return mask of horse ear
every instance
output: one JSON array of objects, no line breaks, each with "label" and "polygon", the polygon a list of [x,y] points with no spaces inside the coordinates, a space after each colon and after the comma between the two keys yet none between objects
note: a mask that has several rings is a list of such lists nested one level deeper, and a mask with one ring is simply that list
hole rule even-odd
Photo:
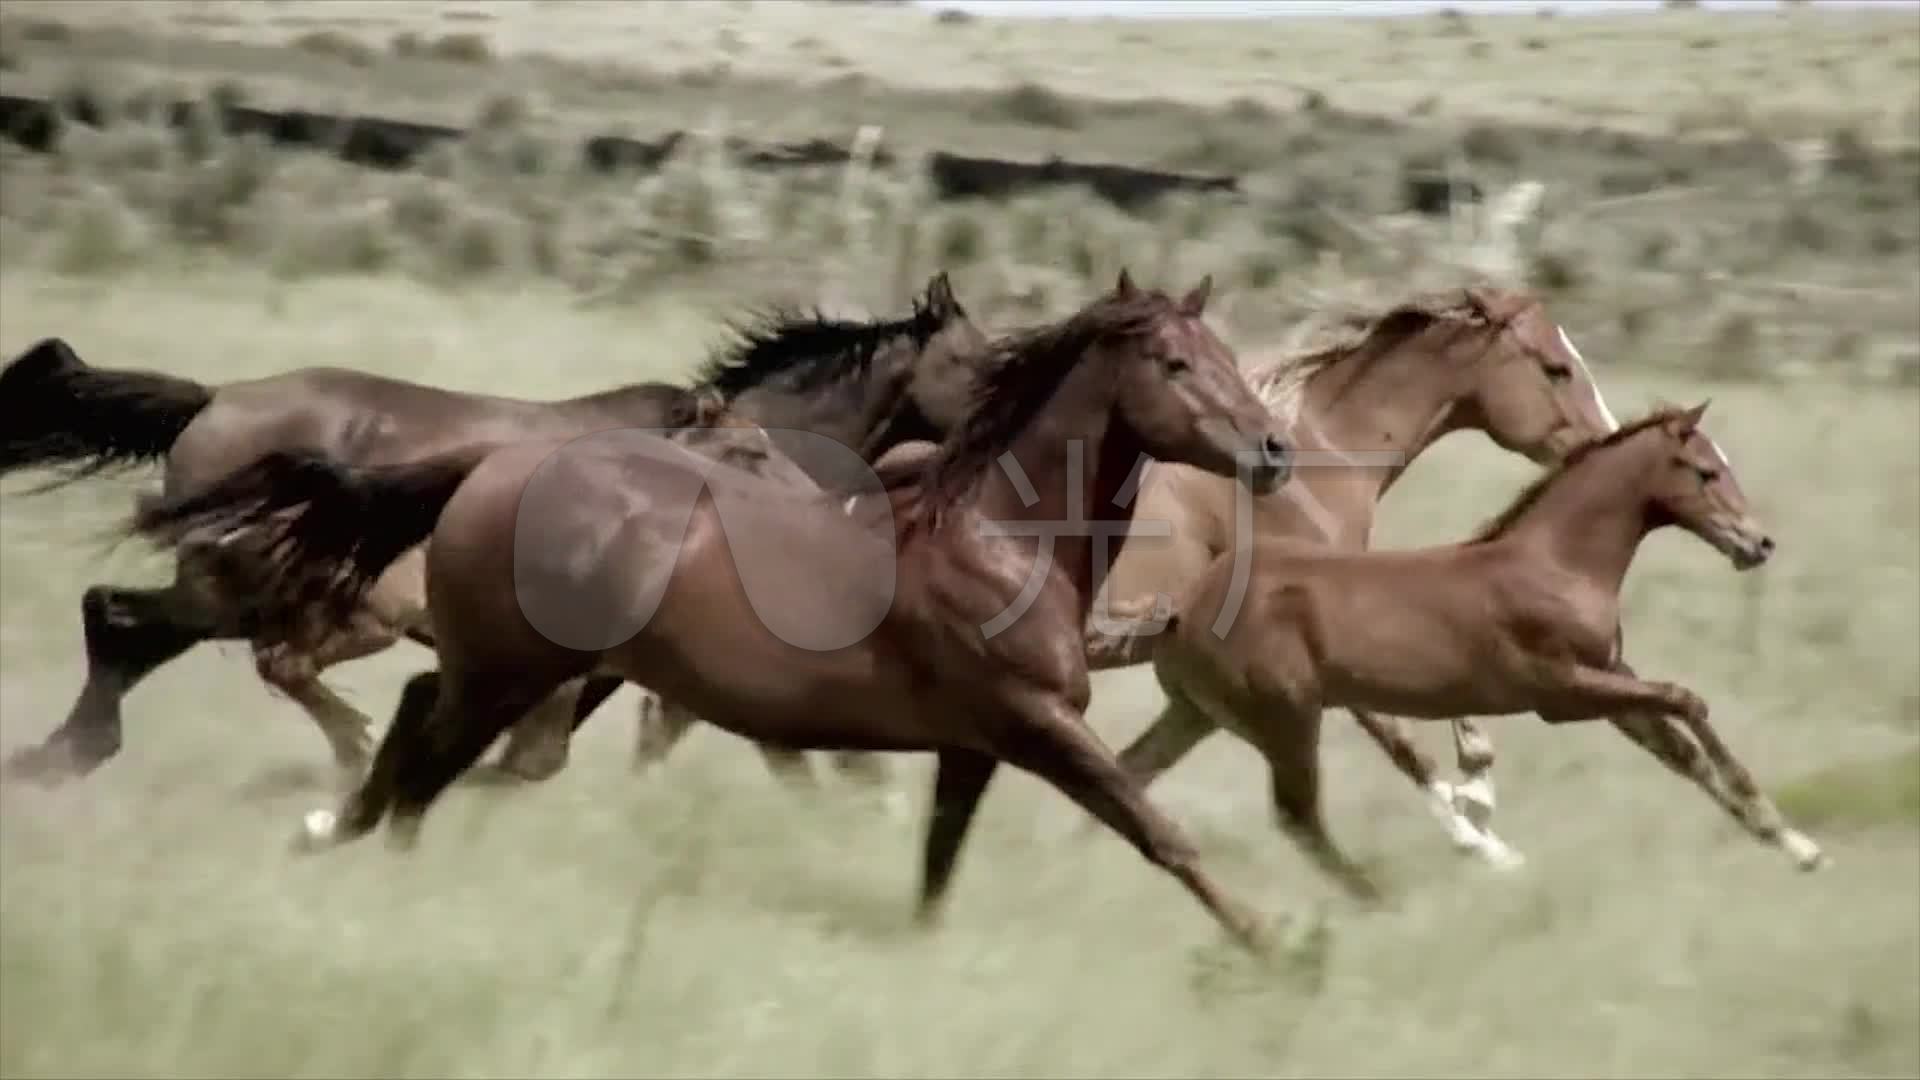
[{"label": "horse ear", "polygon": [[1123,267],[1119,273],[1115,288],[1115,295],[1119,298],[1125,299],[1135,297],[1139,291],[1133,281],[1127,268]]},{"label": "horse ear", "polygon": [[1212,288],[1212,275],[1208,274],[1182,299],[1179,306],[1181,314],[1190,317],[1199,317],[1203,312]]},{"label": "horse ear", "polygon": [[943,270],[935,275],[929,282],[925,292],[925,312],[942,320],[954,317],[961,313],[960,305],[953,293],[948,273]]},{"label": "horse ear", "polygon": [[1476,314],[1490,322],[1505,323],[1513,319],[1528,307],[1530,300],[1528,296],[1476,284],[1465,289],[1468,302]]},{"label": "horse ear", "polygon": [[1687,410],[1683,415],[1683,431],[1690,433],[1696,428],[1710,404],[1711,398],[1704,400],[1699,404]]}]

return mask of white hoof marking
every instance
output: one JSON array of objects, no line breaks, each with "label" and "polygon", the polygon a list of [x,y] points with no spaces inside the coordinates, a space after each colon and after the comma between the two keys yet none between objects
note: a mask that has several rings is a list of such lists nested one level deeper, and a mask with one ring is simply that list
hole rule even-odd
[{"label": "white hoof marking", "polygon": [[1521,853],[1511,847],[1491,832],[1482,832],[1483,842],[1477,853],[1495,869],[1503,871],[1515,870],[1525,865],[1525,858]]},{"label": "white hoof marking", "polygon": [[333,839],[338,816],[332,811],[323,809],[315,809],[304,815],[299,839],[304,850],[316,850],[329,844]]},{"label": "white hoof marking", "polygon": [[1455,811],[1474,823],[1475,828],[1483,832],[1487,830],[1496,804],[1495,794],[1491,778],[1483,774],[1474,776],[1453,789],[1452,805]]},{"label": "white hoof marking", "polygon": [[1457,797],[1454,786],[1444,781],[1435,781],[1428,789],[1429,807],[1442,824],[1455,848],[1461,851],[1477,851],[1484,845],[1481,830],[1457,810]]},{"label": "white hoof marking", "polygon": [[1821,868],[1827,863],[1827,858],[1821,848],[1809,837],[1795,829],[1787,829],[1780,835],[1780,845],[1801,870],[1813,870]]}]

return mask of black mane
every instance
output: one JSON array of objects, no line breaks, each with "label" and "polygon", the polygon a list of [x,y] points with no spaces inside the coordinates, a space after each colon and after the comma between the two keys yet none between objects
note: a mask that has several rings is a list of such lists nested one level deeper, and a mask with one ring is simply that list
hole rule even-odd
[{"label": "black mane", "polygon": [[917,304],[911,315],[896,319],[864,322],[829,318],[816,311],[804,312],[776,308],[749,316],[729,327],[736,340],[702,366],[695,376],[695,389],[713,391],[726,400],[778,379],[786,388],[803,392],[837,379],[864,376],[883,345],[903,337],[909,338],[921,349],[945,326],[945,319]]}]

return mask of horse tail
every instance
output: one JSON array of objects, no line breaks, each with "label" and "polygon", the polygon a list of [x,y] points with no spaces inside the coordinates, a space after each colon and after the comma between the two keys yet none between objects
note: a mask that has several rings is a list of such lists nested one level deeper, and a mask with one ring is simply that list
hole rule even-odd
[{"label": "horse tail", "polygon": [[29,467],[66,467],[66,475],[35,490],[44,491],[116,468],[163,459],[184,430],[213,399],[212,389],[192,380],[154,372],[114,370],[90,366],[61,338],[44,338],[0,371],[0,476]]},{"label": "horse tail", "polygon": [[484,443],[406,465],[348,466],[311,450],[271,452],[196,495],[144,496],[124,531],[166,548],[197,541],[221,549],[243,544],[262,632],[296,634],[303,618],[314,617],[335,625],[354,610],[392,562],[430,537],[442,511],[466,477],[495,447]]}]

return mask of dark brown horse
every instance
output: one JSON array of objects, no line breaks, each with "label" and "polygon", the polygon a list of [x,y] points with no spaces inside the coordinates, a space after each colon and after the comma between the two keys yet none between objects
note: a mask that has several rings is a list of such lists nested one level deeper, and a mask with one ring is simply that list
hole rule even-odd
[{"label": "dark brown horse", "polygon": [[976,408],[923,467],[889,489],[845,502],[783,490],[656,440],[549,440],[384,469],[345,467],[313,455],[274,454],[199,497],[149,504],[133,528],[163,541],[184,529],[265,527],[279,567],[277,590],[291,612],[311,604],[349,610],[392,558],[430,536],[428,594],[443,683],[431,703],[403,701],[363,784],[337,814],[309,815],[309,841],[323,846],[364,835],[390,815],[393,839],[410,844],[430,803],[528,709],[561,707],[554,691],[591,672],[611,673],[657,690],[710,722],[756,741],[788,747],[936,752],[938,765],[920,905],[923,920],[937,915],[973,812],[1001,761],[1045,778],[1175,876],[1243,943],[1257,939],[1255,920],[1207,876],[1184,833],[1145,800],[1083,718],[1090,694],[1083,630],[1092,599],[1127,529],[1121,491],[1148,455],[1242,477],[1258,492],[1283,484],[1289,466],[1272,418],[1239,376],[1232,352],[1201,321],[1207,282],[1180,300],[1136,289],[1124,273],[1115,289],[1067,320],[999,341]]},{"label": "dark brown horse", "polygon": [[[1147,469],[1135,511],[1136,523],[1164,523],[1166,536],[1146,537],[1141,526],[1112,569],[1090,625],[1089,656],[1095,671],[1148,661],[1159,619],[1145,617],[1227,551],[1249,549],[1254,539],[1291,537],[1345,551],[1366,549],[1379,500],[1423,451],[1452,432],[1482,431],[1497,445],[1542,464],[1618,426],[1583,358],[1537,297],[1525,292],[1469,287],[1415,295],[1379,310],[1344,313],[1323,322],[1298,349],[1252,367],[1248,382],[1285,424],[1297,455],[1295,482],[1271,495],[1252,499],[1222,479],[1182,466],[1160,464]],[[1398,718],[1365,713],[1360,725],[1425,795],[1456,846],[1503,867],[1522,861],[1491,829],[1493,745],[1471,717],[1452,723],[1462,783],[1447,783]],[[1161,718],[1122,752],[1122,761],[1149,774],[1166,770],[1192,750],[1192,727]]]},{"label": "dark brown horse", "polygon": [[1223,727],[1251,743],[1269,762],[1274,803],[1283,826],[1318,864],[1355,894],[1373,896],[1374,885],[1334,844],[1321,817],[1318,748],[1321,710],[1341,706],[1426,719],[1533,712],[1550,724],[1605,718],[1676,773],[1695,782],[1755,837],[1786,852],[1804,870],[1824,862],[1820,847],[1785,821],[1709,723],[1706,703],[1683,686],[1641,678],[1624,660],[1619,590],[1637,550],[1648,533],[1671,524],[1695,533],[1744,571],[1764,564],[1775,545],[1752,515],[1726,456],[1698,426],[1705,404],[1692,409],[1663,408],[1579,449],[1521,493],[1506,510],[1466,543],[1392,552],[1335,552],[1289,539],[1260,541],[1243,580],[1224,556],[1208,567],[1178,599],[1178,613],[1155,647],[1155,670],[1173,705],[1170,722],[1185,726],[1194,742]]},{"label": "dark brown horse", "polygon": [[[92,368],[59,339],[43,340],[0,373],[0,475],[31,467],[65,468],[61,483],[150,460],[165,461],[164,495],[178,499],[202,491],[268,452],[301,450],[353,465],[399,464],[470,446],[613,429],[685,427],[711,397],[782,438],[801,430],[875,457],[895,441],[939,436],[964,407],[965,360],[985,346],[986,338],[967,316],[941,273],[904,319],[859,323],[779,314],[746,329],[740,346],[704,369],[694,387],[645,382],[564,401],[530,401],[450,391],[349,370],[315,367],[215,388],[165,374]],[[178,546],[175,582],[159,590],[93,585],[82,598],[88,677],[64,725],[8,762],[12,772],[53,778],[87,773],[111,758],[121,745],[121,699],[146,676],[203,640],[252,639],[260,677],[304,707],[331,744],[338,764],[357,775],[371,747],[370,720],[319,681],[327,666],[390,648],[404,632],[423,637],[417,614],[425,607],[418,553],[403,563],[360,609],[343,614],[334,633],[291,644],[261,640],[253,594],[233,584],[251,578],[236,549],[205,536]],[[566,745],[545,737],[508,750],[508,762],[535,776],[554,768]],[[603,679],[588,694],[580,719],[619,685]],[[841,460],[816,454],[798,464],[844,470]]]}]

